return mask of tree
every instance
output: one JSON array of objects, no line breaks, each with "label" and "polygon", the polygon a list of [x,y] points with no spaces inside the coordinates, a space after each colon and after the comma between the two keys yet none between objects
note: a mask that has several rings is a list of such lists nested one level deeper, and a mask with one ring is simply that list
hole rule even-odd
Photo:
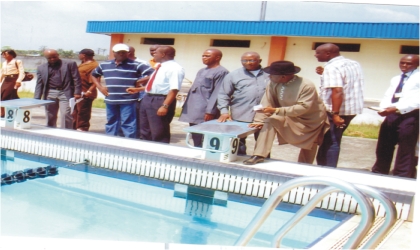
[{"label": "tree", "polygon": [[60,57],[65,58],[71,59],[74,58],[74,54],[75,55],[73,51],[73,50],[66,51],[62,49],[58,49],[57,51],[60,56]]}]

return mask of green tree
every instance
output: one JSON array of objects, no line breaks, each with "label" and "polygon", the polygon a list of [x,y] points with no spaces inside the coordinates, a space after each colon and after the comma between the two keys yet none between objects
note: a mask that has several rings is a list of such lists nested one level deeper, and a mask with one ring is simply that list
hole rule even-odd
[{"label": "green tree", "polygon": [[73,51],[74,50],[69,50],[67,51],[62,49],[58,49],[57,51],[60,56],[60,57],[65,58],[71,59],[74,58],[75,54]]}]

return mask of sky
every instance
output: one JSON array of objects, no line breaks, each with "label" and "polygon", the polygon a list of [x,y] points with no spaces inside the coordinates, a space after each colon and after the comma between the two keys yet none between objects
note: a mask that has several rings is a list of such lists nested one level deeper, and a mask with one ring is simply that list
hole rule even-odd
[{"label": "sky", "polygon": [[[72,50],[76,52],[84,48],[99,49],[109,49],[110,36],[86,33],[87,21],[138,20],[238,20],[255,21],[260,19],[261,7],[261,1],[109,1],[5,1],[1,0],[1,47],[6,46],[19,50],[38,50],[44,46],[54,49]],[[267,1],[265,21],[326,21],[349,22],[419,22],[419,5],[416,0],[408,0],[390,1],[394,4],[377,4],[391,2],[382,0],[352,0],[358,3],[341,3],[347,0],[323,1]],[[393,5],[396,3],[403,5]]]}]

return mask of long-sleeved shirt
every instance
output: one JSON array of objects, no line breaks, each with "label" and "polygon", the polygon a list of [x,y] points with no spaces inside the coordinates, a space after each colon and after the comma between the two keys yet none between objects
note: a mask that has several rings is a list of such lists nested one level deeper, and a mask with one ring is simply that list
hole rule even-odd
[{"label": "long-sleeved shirt", "polygon": [[240,68],[227,74],[220,89],[218,96],[218,102],[217,106],[221,113],[221,114],[225,114],[229,113],[229,106],[230,108],[231,116],[233,120],[245,122],[252,122],[255,114],[253,107],[260,104],[262,98],[265,92],[266,87],[269,82],[268,74],[260,70],[260,72],[255,76],[244,68]]},{"label": "long-sleeved shirt", "polygon": [[418,69],[414,70],[414,71],[406,73],[404,84],[398,102],[392,104],[392,99],[397,87],[398,87],[400,81],[401,75],[396,76],[391,79],[391,85],[387,90],[380,104],[380,108],[395,107],[401,112],[399,113],[403,114],[408,113],[414,110],[419,109],[420,103],[419,97],[420,93],[419,88],[420,90],[420,73]]},{"label": "long-sleeved shirt", "polygon": [[23,64],[22,61],[16,59],[12,59],[8,64],[7,61],[4,61],[2,66],[1,71],[0,82],[2,82],[6,75],[19,75],[17,80],[15,81],[18,82],[22,82],[23,78],[25,77]]}]

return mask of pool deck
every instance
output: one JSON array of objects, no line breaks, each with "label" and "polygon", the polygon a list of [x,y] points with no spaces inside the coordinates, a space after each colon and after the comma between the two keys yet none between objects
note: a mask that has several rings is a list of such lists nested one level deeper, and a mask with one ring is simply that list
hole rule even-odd
[{"label": "pool deck", "polygon": [[[343,173],[339,169],[348,170],[344,172],[349,176],[354,172],[354,178],[359,178],[361,173],[367,173],[367,179],[362,182],[376,181],[382,178],[383,186],[389,185],[388,181],[394,185],[398,185],[398,178],[369,174],[370,169],[374,162],[375,156],[376,140],[347,137],[343,137],[341,153],[338,168],[335,172],[338,176]],[[417,223],[403,222],[385,243],[381,245],[380,249],[409,249],[411,244],[414,248],[414,240],[413,227],[418,228]],[[287,162],[296,162],[299,151],[299,149],[289,145],[277,145],[274,143],[271,155],[272,159],[281,160]],[[171,145],[176,145],[182,147],[186,147],[185,152],[195,152],[187,147],[185,141],[185,131],[183,130],[188,124],[180,122],[175,118],[171,125]],[[104,133],[105,115],[105,110],[101,109],[94,109],[92,115],[92,120],[91,132],[89,137],[94,138]],[[45,118],[44,108],[37,108],[32,110],[32,123],[35,125],[43,125],[46,123]],[[188,246],[175,244],[167,244],[151,243],[147,249],[188,249]],[[196,245],[194,249],[244,249],[240,247],[203,246],[199,248]],[[150,243],[127,243],[127,249],[146,249],[143,245]],[[252,149],[255,143],[253,137],[247,137],[248,155],[252,155]],[[15,237],[2,237],[2,242],[16,243]],[[71,133],[77,137],[87,137],[84,132],[71,131]],[[267,164],[258,164],[253,167],[260,168],[272,168],[268,161]],[[310,169],[309,165],[307,166],[302,166],[302,169],[294,169],[297,174],[303,170]],[[73,242],[73,247],[81,246],[90,241],[84,242]],[[416,186],[410,185],[410,191],[418,190],[418,181]],[[48,241],[42,240],[48,244],[54,244],[55,240],[50,238]],[[40,129],[41,133],[49,133],[54,130]],[[316,174],[322,175],[322,169],[315,168],[320,171]],[[239,157],[240,162],[248,157]],[[245,248],[248,249],[265,249],[263,248]],[[52,133],[59,133],[58,129]],[[54,247],[46,248],[47,249],[54,249]],[[19,249],[17,248],[7,248],[10,249]],[[123,138],[114,138],[120,140]],[[293,171],[292,167],[289,171]],[[128,247],[131,244],[132,248]],[[110,141],[109,143],[115,143]]]}]

